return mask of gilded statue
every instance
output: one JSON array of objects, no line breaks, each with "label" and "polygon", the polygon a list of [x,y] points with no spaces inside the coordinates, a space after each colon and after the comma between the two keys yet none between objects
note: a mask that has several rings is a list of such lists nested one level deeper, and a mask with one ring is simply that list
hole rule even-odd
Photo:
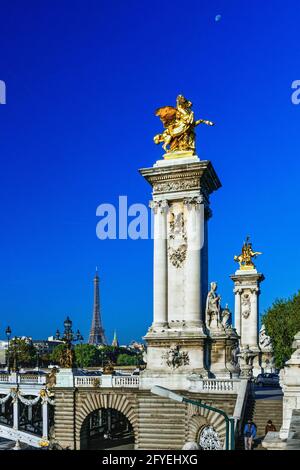
[{"label": "gilded statue", "polygon": [[250,237],[247,237],[247,238],[243,245],[242,249],[242,253],[238,256],[234,256],[234,261],[239,262],[240,268],[242,270],[250,270],[255,269],[255,266],[251,258],[255,258],[263,253],[253,251],[252,247],[252,243],[250,241]]},{"label": "gilded statue", "polygon": [[64,350],[63,351],[59,361],[61,367],[64,368],[72,368],[74,364],[75,360],[75,354],[73,350],[70,348],[68,347]]},{"label": "gilded statue", "polygon": [[157,109],[155,113],[161,120],[165,129],[163,133],[158,134],[154,137],[154,141],[156,144],[163,143],[163,148],[166,153],[179,152],[187,152],[193,155],[195,152],[195,127],[202,123],[211,126],[215,124],[213,122],[203,119],[195,120],[193,111],[191,110],[192,102],[188,100],[182,95],[177,95],[176,108],[172,106],[165,106]]}]

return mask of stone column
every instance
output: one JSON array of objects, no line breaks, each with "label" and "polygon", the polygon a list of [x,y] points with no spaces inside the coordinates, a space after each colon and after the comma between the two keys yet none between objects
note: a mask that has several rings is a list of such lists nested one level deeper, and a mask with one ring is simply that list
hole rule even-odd
[{"label": "stone column", "polygon": [[19,428],[19,402],[17,397],[15,397],[13,401],[13,428],[16,430],[20,429]]},{"label": "stone column", "polygon": [[[168,388],[180,390],[186,386],[186,378],[192,373],[207,374],[204,364],[204,344],[207,336],[202,327],[201,309],[207,294],[208,259],[207,252],[207,227],[209,196],[221,186],[220,181],[210,161],[202,161],[195,155],[178,158],[170,154],[167,159],[158,161],[152,168],[141,168],[140,172],[152,187],[153,202],[151,204],[154,210],[154,307],[153,322],[144,338],[147,345],[147,366],[140,378],[140,389],[151,388],[154,382]],[[165,213],[166,202],[168,206],[168,214]],[[190,208],[186,206],[191,201]]]},{"label": "stone column", "polygon": [[235,297],[235,307],[234,313],[235,311],[234,318],[234,326],[236,330],[238,335],[240,336],[241,332],[241,290],[237,288],[234,289]]},{"label": "stone column", "polygon": [[185,208],[187,244],[187,248],[185,264],[184,287],[185,287],[184,296],[185,300],[184,309],[184,320],[187,327],[195,328],[200,327],[202,323],[201,318],[202,305],[201,292],[201,250],[203,246],[204,238],[204,211],[203,198],[201,196],[197,197],[184,199]]},{"label": "stone column", "polygon": [[44,401],[42,404],[42,415],[43,431],[42,436],[43,434],[43,438],[47,440],[48,438],[48,405],[47,401]]},{"label": "stone column", "polygon": [[265,279],[262,274],[258,273],[256,269],[251,269],[249,270],[237,270],[235,274],[230,278],[234,281],[235,303],[235,326],[240,337],[240,343],[241,347],[248,345],[252,351],[257,352],[259,351],[258,333],[259,319],[258,297],[260,293],[259,285]]},{"label": "stone column", "polygon": [[251,298],[250,302],[251,306],[251,313],[258,315],[257,316],[257,320],[255,323],[254,321],[249,324],[248,343],[251,349],[252,348],[258,348],[258,326],[259,320],[258,303],[258,299],[259,289],[255,288],[251,290]]},{"label": "stone column", "polygon": [[162,328],[167,325],[167,300],[168,296],[167,292],[168,272],[167,249],[167,212],[168,204],[166,200],[162,200],[158,201],[151,201],[149,206],[153,209],[154,215],[154,276],[153,299],[154,303],[153,324],[154,327]]}]

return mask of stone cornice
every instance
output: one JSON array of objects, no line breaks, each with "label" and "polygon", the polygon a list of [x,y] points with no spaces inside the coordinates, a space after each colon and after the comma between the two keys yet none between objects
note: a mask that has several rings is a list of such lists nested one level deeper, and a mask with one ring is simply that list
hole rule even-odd
[{"label": "stone cornice", "polygon": [[230,276],[230,277],[235,283],[236,287],[240,286],[243,287],[249,282],[250,283],[259,283],[265,280],[264,274],[256,272],[252,274],[252,272],[250,275],[249,270],[247,274],[235,274]]},{"label": "stone cornice", "polygon": [[199,190],[200,188],[203,193],[208,195],[215,191],[221,187],[221,183],[210,161],[201,161],[179,165],[175,164],[164,167],[158,167],[144,168],[139,170],[142,176],[150,183],[153,188],[153,194],[170,193],[186,190]]}]

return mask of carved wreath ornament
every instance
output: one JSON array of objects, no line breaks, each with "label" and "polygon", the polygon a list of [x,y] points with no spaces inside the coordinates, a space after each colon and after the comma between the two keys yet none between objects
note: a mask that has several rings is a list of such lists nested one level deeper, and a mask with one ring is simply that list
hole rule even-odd
[{"label": "carved wreath ornament", "polygon": [[186,258],[187,246],[186,244],[182,244],[176,249],[169,247],[169,259],[172,264],[177,268],[181,267]]},{"label": "carved wreath ornament", "polygon": [[163,355],[163,359],[167,360],[166,361],[167,366],[174,369],[179,367],[182,366],[189,364],[189,356],[187,352],[181,351],[180,352],[180,348],[178,345],[172,348]]}]

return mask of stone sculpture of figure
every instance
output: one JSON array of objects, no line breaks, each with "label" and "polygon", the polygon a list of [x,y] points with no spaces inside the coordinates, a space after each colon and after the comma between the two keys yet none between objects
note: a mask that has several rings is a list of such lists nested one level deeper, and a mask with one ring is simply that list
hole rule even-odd
[{"label": "stone sculpture of figure", "polygon": [[193,103],[181,95],[177,95],[176,108],[169,106],[162,107],[156,110],[156,116],[159,116],[164,126],[165,130],[162,134],[159,134],[154,137],[154,142],[158,144],[163,142],[163,149],[167,152],[186,151],[194,154],[195,150],[195,135],[194,128],[198,125],[202,123],[212,126],[213,122],[201,119],[195,121],[194,117],[194,113],[191,109]]},{"label": "stone sculpture of figure", "polygon": [[270,337],[266,334],[266,329],[264,325],[262,325],[259,334],[259,344],[260,348],[264,351],[269,351],[269,352],[273,350],[272,342]]},{"label": "stone sculpture of figure", "polygon": [[252,247],[252,243],[250,241],[250,237],[248,236],[245,241],[242,248],[242,253],[238,256],[234,256],[234,260],[239,263],[241,271],[242,270],[250,270],[255,269],[255,266],[252,260],[252,258],[256,258],[257,256],[262,254],[261,252],[257,252],[253,251]]},{"label": "stone sculpture of figure", "polygon": [[225,307],[222,311],[221,317],[222,319],[222,324],[226,331],[230,326],[230,321],[231,313],[228,307],[228,305],[227,303]]},{"label": "stone sculpture of figure", "polygon": [[217,293],[217,283],[215,282],[211,282],[211,288],[207,296],[206,307],[206,323],[208,328],[213,327],[217,327],[218,329],[221,319],[221,298]]}]

